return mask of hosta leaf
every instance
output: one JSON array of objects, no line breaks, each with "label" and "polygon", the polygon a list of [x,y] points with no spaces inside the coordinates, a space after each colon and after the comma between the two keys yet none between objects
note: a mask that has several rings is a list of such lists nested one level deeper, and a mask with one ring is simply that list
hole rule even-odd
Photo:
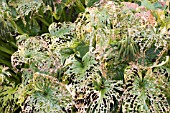
[{"label": "hosta leaf", "polygon": [[169,60],[169,56],[166,56],[166,60],[161,62],[161,63],[154,66],[155,67],[160,67],[166,64]]},{"label": "hosta leaf", "polygon": [[[101,90],[101,91],[95,93],[98,95],[98,98],[94,100],[92,100],[88,107],[87,113],[97,113],[101,112],[105,113],[109,112],[110,113],[114,112],[115,113],[119,112],[119,107],[120,97],[120,93],[117,92],[122,92],[123,90],[122,85],[123,85],[122,81],[106,81],[105,84],[106,87]],[[95,94],[92,95],[95,97]]]},{"label": "hosta leaf", "polygon": [[33,1],[31,2],[26,2],[22,4],[19,5],[17,9],[18,13],[22,16],[26,16],[30,14],[32,12],[37,13],[39,8],[41,7],[42,2],[38,1],[39,2]]},{"label": "hosta leaf", "polygon": [[79,79],[81,79],[85,77],[85,75],[86,71],[90,69],[91,67],[95,67],[94,66],[97,62],[95,60],[93,55],[92,55],[88,52],[83,56],[82,61],[79,57],[79,61],[77,58],[77,60],[75,59],[71,61],[72,63],[72,64],[69,70],[67,70],[67,74],[73,73],[77,75]]},{"label": "hosta leaf", "polygon": [[30,37],[26,34],[22,34],[24,35],[19,35],[16,37],[17,41],[18,46],[22,41],[24,41]]},{"label": "hosta leaf", "polygon": [[16,104],[17,100],[17,97],[16,99],[15,94],[18,88],[18,85],[17,87],[13,87],[12,85],[12,87],[8,86],[4,86],[3,88],[3,92],[1,92],[0,97],[3,97],[2,106],[2,107],[6,107],[4,106],[9,107],[10,103],[10,102],[14,101],[13,105],[10,106],[11,109],[13,109]]},{"label": "hosta leaf", "polygon": [[52,23],[49,27],[49,31],[52,36],[55,36],[59,37],[64,35],[68,35],[71,34],[72,30],[73,31],[75,27],[74,23],[61,23],[63,24],[59,23]]},{"label": "hosta leaf", "polygon": [[[135,70],[133,72],[133,69],[127,68],[125,72],[127,75],[125,83],[126,83],[127,90],[124,94],[124,96],[123,109],[122,107],[123,112],[142,112],[146,113],[145,112],[149,113],[161,111],[162,112],[166,112],[168,111],[170,106],[168,105],[167,100],[165,96],[159,87],[161,86],[158,81],[151,69],[145,72],[144,69],[142,73],[143,78],[141,79]],[[140,71],[142,70],[137,70]],[[161,107],[160,105],[161,103]]]}]

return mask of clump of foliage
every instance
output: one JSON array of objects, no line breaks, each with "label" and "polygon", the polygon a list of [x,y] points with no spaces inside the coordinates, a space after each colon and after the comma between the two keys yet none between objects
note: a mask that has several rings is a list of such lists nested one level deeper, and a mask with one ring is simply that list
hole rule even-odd
[{"label": "clump of foliage", "polygon": [[[22,76],[23,72],[19,71],[14,72],[15,68],[13,69],[12,65],[11,64],[11,56],[14,52],[18,50],[18,48],[16,44],[16,37],[21,34],[29,36],[36,36],[48,32],[48,28],[49,26],[52,22],[75,21],[75,20],[79,13],[84,11],[85,7],[93,5],[96,0],[92,1],[94,2],[88,1],[84,2],[83,0],[78,0],[74,1],[66,0],[59,1],[51,0],[4,0],[0,1],[0,63],[1,67],[0,69],[1,79],[0,88],[1,92],[0,96],[1,100],[0,105],[0,112],[19,112],[21,109],[22,104],[25,99],[25,94],[27,94],[27,89],[28,91],[30,87],[24,87],[22,86],[18,89],[18,87],[24,79]],[[22,97],[15,96],[18,95],[17,91],[19,92],[25,92],[20,96]],[[16,68],[21,71],[22,66]],[[18,91],[20,89],[22,91]],[[67,19],[66,17],[67,14]],[[18,100],[19,102],[16,101]]]},{"label": "clump of foliage", "polygon": [[[170,83],[169,79],[170,75],[169,64],[170,62],[168,53],[170,36],[168,29],[169,14],[165,9],[159,10],[160,8],[156,10],[149,9],[145,9],[138,7],[129,9],[126,4],[108,1],[106,4],[99,4],[94,7],[89,7],[85,9],[85,12],[79,14],[78,18],[73,22],[53,22],[48,28],[49,33],[44,33],[39,36],[33,36],[26,34],[16,36],[18,49],[12,56],[12,65],[15,73],[21,73],[22,79],[21,84],[16,84],[10,83],[6,77],[12,75],[6,71],[8,69],[1,67],[1,87],[3,92],[0,93],[0,97],[5,97],[4,99],[0,98],[3,102],[1,111],[9,107],[5,112],[14,112],[16,108],[21,106],[21,112],[65,112],[69,113],[78,112],[97,113],[104,112],[106,113],[111,112],[115,113],[120,112],[145,112],[149,113],[166,112],[170,111],[170,106],[169,87]],[[3,87],[3,84],[9,84],[10,88],[15,87],[8,91],[8,87]],[[15,106],[10,105],[14,102]],[[165,12],[160,14],[162,10]],[[147,17],[142,14],[147,14]]]}]

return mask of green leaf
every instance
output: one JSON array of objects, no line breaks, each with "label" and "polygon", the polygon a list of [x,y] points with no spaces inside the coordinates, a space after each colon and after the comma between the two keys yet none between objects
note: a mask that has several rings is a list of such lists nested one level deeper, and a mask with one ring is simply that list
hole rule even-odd
[{"label": "green leaf", "polygon": [[89,50],[89,46],[88,46],[83,42],[81,42],[76,48],[77,51],[79,51],[81,59]]},{"label": "green leaf", "polygon": [[74,53],[73,49],[69,48],[64,48],[59,51],[62,57],[62,65],[64,63],[65,59],[67,59],[71,54],[75,54]]},{"label": "green leaf", "polygon": [[78,13],[86,11],[85,10],[85,8],[80,0],[76,0],[75,2],[76,8],[75,9]]},{"label": "green leaf", "polygon": [[33,36],[39,35],[38,34],[40,31],[40,27],[38,23],[35,19],[31,19],[31,20],[27,22],[27,26],[26,27],[29,32],[28,31],[28,35],[32,35],[30,36],[34,35]]},{"label": "green leaf", "polygon": [[56,4],[56,8],[55,6],[56,10],[56,11],[57,12],[53,13],[53,15],[56,20],[60,20],[61,18],[61,14],[62,14],[65,7],[63,4]]},{"label": "green leaf", "polygon": [[150,10],[154,10],[156,8],[154,6],[151,2],[147,0],[143,0],[141,3],[141,6],[145,6],[146,8]]},{"label": "green leaf", "polygon": [[7,65],[5,66],[11,67],[11,63],[10,62],[3,59],[0,59],[0,64]]},{"label": "green leaf", "polygon": [[80,74],[81,75],[85,73],[86,69],[87,68],[83,68],[85,67],[80,63],[81,62],[75,61],[72,66],[73,72],[76,74]]},{"label": "green leaf", "polygon": [[2,51],[6,53],[11,55],[12,53],[13,55],[13,51],[10,50],[5,48],[5,47],[0,46],[0,51]]},{"label": "green leaf", "polygon": [[88,7],[90,7],[94,5],[94,3],[100,1],[98,0],[85,0],[85,5]]},{"label": "green leaf", "polygon": [[77,75],[79,80],[85,77],[86,76],[84,76],[87,70],[91,68],[89,67],[93,67],[95,63],[96,64],[97,63],[94,58],[94,56],[93,56],[88,52],[87,52],[82,59],[81,61],[81,58],[77,60],[76,57],[73,61],[72,59],[72,64],[69,71],[68,69],[66,73],[68,74],[73,73]]},{"label": "green leaf", "polygon": [[97,62],[94,57],[90,52],[87,52],[82,59],[84,67],[88,68],[87,69],[91,67],[92,66],[97,63]]},{"label": "green leaf", "polygon": [[20,21],[20,19],[15,22],[14,22],[16,26],[17,27],[21,29],[22,31],[21,33],[21,31],[18,33],[23,34],[28,34],[29,36],[33,36],[38,35],[38,34],[40,31],[40,27],[37,21],[38,20],[36,20],[32,18],[30,19],[29,17],[25,19],[26,21],[25,25],[21,19]]},{"label": "green leaf", "polygon": [[62,57],[66,58],[70,56],[71,54],[75,54],[74,53],[73,49],[69,48],[64,48],[60,50],[60,55],[61,53]]},{"label": "green leaf", "polygon": [[163,10],[166,9],[166,5],[165,4],[163,8],[163,6],[160,2],[156,2],[153,4],[156,10],[158,8]]},{"label": "green leaf", "polygon": [[9,21],[13,27],[15,30],[16,28],[16,31],[20,34],[24,34],[24,31],[19,27],[21,26],[19,26],[15,23],[16,22],[11,19],[9,19]]}]

